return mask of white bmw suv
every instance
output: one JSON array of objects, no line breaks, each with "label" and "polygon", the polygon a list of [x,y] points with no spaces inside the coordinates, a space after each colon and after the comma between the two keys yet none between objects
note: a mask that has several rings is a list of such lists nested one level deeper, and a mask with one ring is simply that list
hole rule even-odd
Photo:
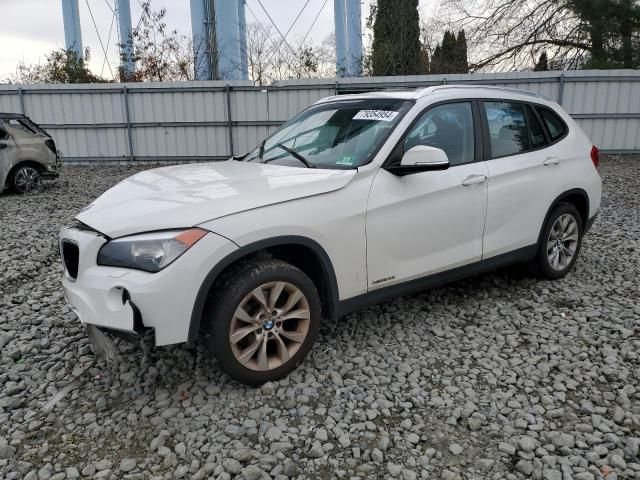
[{"label": "white bmw suv", "polygon": [[227,373],[241,382],[257,384],[284,376],[300,363],[310,349],[323,319],[339,317],[361,306],[517,262],[529,262],[544,278],[559,279],[573,268],[583,237],[599,210],[601,195],[597,150],[573,120],[556,103],[529,93],[491,87],[443,86],[408,92],[388,92],[332,97],[321,100],[282,126],[247,155],[222,162],[164,167],[138,173],[107,191],[77,216],[78,224],[60,231],[60,248],[65,268],[63,283],[66,298],[82,322],[102,329],[138,333],[153,328],[157,346],[201,339]]}]

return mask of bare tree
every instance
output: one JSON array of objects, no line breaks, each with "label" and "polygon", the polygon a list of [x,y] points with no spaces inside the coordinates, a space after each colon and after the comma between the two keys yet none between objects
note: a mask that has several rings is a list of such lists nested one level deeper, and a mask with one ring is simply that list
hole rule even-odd
[{"label": "bare tree", "polygon": [[158,11],[151,10],[149,3],[144,3],[142,17],[140,25],[132,31],[131,40],[134,50],[133,59],[136,63],[136,72],[130,80],[137,81],[162,81],[193,80],[193,65],[194,59],[192,42],[187,36],[179,34],[177,30],[169,30],[165,22],[166,9],[162,8]]},{"label": "bare tree", "polygon": [[87,64],[90,59],[88,48],[84,51],[84,56],[80,56],[72,49],[64,49],[54,50],[46,55],[46,60],[44,64],[26,64],[22,62],[17,66],[15,74],[6,79],[5,83],[34,84],[44,83],[49,84],[90,83],[102,83],[112,81],[98,76],[89,71]]},{"label": "bare tree", "polygon": [[274,31],[270,26],[265,26],[258,23],[249,23],[247,27],[247,56],[249,78],[257,85],[262,86],[267,85],[277,80],[326,77],[335,75],[335,42],[332,36],[328,37],[320,44],[314,44],[309,38],[290,38],[285,42]]},{"label": "bare tree", "polygon": [[449,11],[454,18],[453,25],[466,31],[472,60],[470,67],[474,70],[498,69],[517,70],[533,67],[542,52],[546,52],[550,68],[576,68],[585,67],[608,68],[620,66],[631,68],[635,65],[632,51],[634,42],[637,46],[640,11],[637,0],[487,0],[483,2],[472,0],[445,0]]},{"label": "bare tree", "polygon": [[258,23],[249,23],[247,26],[247,60],[249,72],[249,77],[257,86],[263,86],[267,84],[269,76],[271,51],[274,48],[271,41],[273,34],[272,30],[270,26],[266,27]]}]

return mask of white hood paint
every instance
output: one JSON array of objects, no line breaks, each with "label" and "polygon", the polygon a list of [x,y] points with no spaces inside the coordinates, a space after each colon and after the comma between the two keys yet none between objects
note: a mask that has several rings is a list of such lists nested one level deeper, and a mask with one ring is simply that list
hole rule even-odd
[{"label": "white hood paint", "polygon": [[106,235],[113,238],[148,231],[196,226],[203,222],[246,210],[337,190],[345,186],[355,176],[355,170],[310,169],[244,162],[231,160],[221,162],[192,164],[166,167],[143,171],[126,179],[104,193],[76,217],[80,221]]}]

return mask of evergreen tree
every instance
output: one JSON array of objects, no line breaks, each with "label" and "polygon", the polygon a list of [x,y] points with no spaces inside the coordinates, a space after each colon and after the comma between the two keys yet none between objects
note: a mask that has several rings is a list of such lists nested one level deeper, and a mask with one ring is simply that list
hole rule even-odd
[{"label": "evergreen tree", "polygon": [[443,73],[443,68],[441,60],[441,49],[440,45],[437,45],[434,50],[431,60],[430,67],[430,74],[439,74]]},{"label": "evergreen tree", "polygon": [[430,73],[435,74],[458,73],[468,73],[467,46],[464,31],[459,32],[457,39],[453,32],[447,30],[444,34],[441,44],[436,47],[432,56]]},{"label": "evergreen tree", "polygon": [[456,55],[456,38],[454,33],[447,30],[444,35],[441,46],[441,63],[443,67],[443,71],[440,73],[455,73]]},{"label": "evergreen tree", "polygon": [[542,52],[534,68],[534,71],[548,71],[549,69],[547,56],[546,52]]},{"label": "evergreen tree", "polygon": [[419,37],[420,33],[419,24],[418,0],[378,0],[376,14],[373,29],[374,36],[372,46],[372,66],[373,74],[377,76],[392,75],[410,75],[420,73],[420,53],[421,47]]},{"label": "evergreen tree", "polygon": [[463,29],[458,34],[456,42],[456,67],[457,73],[469,73],[468,61],[467,44],[465,32]]}]

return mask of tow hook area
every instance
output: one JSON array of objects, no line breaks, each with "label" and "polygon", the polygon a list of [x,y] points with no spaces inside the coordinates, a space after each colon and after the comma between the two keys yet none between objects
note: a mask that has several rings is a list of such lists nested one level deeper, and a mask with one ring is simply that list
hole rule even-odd
[{"label": "tow hook area", "polygon": [[86,328],[87,334],[91,344],[92,349],[96,358],[100,358],[105,360],[108,362],[118,362],[120,358],[120,354],[111,337],[103,332],[100,328],[94,325],[88,324]]},{"label": "tow hook area", "polygon": [[130,294],[126,289],[122,288],[122,304],[130,307],[133,312],[133,332],[107,328],[90,324],[87,325],[87,333],[96,356],[110,360],[116,360],[119,356],[118,350],[113,341],[113,337],[117,337],[130,343],[136,343],[140,342],[147,328],[143,325],[141,314],[139,309],[131,300]]}]

